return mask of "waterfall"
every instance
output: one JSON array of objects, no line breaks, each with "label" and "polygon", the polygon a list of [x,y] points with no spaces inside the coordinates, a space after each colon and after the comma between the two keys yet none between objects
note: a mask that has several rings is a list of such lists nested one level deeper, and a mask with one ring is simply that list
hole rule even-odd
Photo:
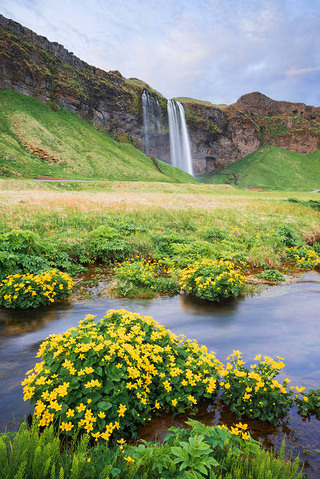
[{"label": "waterfall", "polygon": [[145,149],[145,153],[148,157],[152,152],[154,156],[158,156],[155,154],[156,144],[156,136],[162,133],[161,112],[160,105],[156,97],[148,93],[148,91],[144,90],[142,96],[142,107],[143,115],[144,131]]},{"label": "waterfall", "polygon": [[170,149],[171,163],[190,174],[193,175],[192,161],[190,144],[188,132],[185,117],[184,108],[180,102],[173,100],[168,100],[167,108],[168,110],[169,132],[170,142]]}]

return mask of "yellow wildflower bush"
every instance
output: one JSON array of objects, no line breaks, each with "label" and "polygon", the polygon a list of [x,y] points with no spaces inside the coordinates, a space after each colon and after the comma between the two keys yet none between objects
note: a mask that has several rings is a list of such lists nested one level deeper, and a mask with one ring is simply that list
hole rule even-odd
[{"label": "yellow wildflower bush", "polygon": [[287,390],[287,386],[290,380],[286,378],[282,383],[278,382],[275,378],[284,367],[283,358],[277,357],[278,361],[274,361],[271,357],[258,355],[254,358],[255,363],[246,368],[240,351],[234,351],[227,359],[226,365],[219,370],[221,378],[220,385],[223,392],[222,399],[238,417],[245,415],[249,417],[259,419],[266,422],[276,423],[278,419],[286,415],[288,408],[292,406],[294,393],[292,389]]},{"label": "yellow wildflower bush", "polygon": [[220,301],[232,297],[238,296],[244,288],[246,279],[241,273],[239,269],[232,262],[221,259],[217,260],[204,259],[195,262],[180,272],[179,278],[181,289],[198,297],[212,301]]},{"label": "yellow wildflower bush", "polygon": [[97,440],[101,438],[107,441],[112,436],[121,438],[126,430],[133,435],[137,425],[150,419],[152,411],[163,410],[172,410],[179,412],[195,408],[198,401],[204,397],[211,398],[215,396],[218,384],[217,369],[222,367],[213,352],[208,352],[205,346],[200,347],[198,343],[173,334],[151,318],[122,310],[117,311],[111,310],[98,322],[94,322],[94,316],[90,315],[80,322],[77,328],[71,328],[63,334],[49,336],[41,345],[38,354],[42,359],[27,375],[23,383],[25,400],[30,399],[35,406],[35,414],[41,426],[46,426],[54,422],[67,434],[79,429],[88,433]]},{"label": "yellow wildflower bush", "polygon": [[0,284],[0,306],[7,308],[18,308],[22,309],[31,308],[36,308],[43,305],[47,305],[59,300],[67,298],[73,285],[73,279],[66,273],[53,269],[36,275],[34,274],[15,274],[7,276]]}]

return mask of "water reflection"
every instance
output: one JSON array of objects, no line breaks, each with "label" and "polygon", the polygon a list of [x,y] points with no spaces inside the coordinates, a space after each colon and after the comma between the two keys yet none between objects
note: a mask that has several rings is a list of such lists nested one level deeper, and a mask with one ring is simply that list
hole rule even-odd
[{"label": "water reflection", "polygon": [[[108,309],[126,309],[151,316],[177,334],[182,333],[215,351],[219,359],[223,361],[235,349],[241,350],[246,361],[250,362],[256,354],[285,357],[286,367],[282,377],[292,378],[292,384],[315,389],[320,388],[320,350],[319,346],[320,274],[311,273],[303,275],[297,283],[267,289],[259,296],[248,297],[220,304],[214,304],[192,298],[186,295],[150,300],[135,300],[107,298],[73,303],[61,303],[49,308],[33,311],[0,311],[0,384],[2,392],[0,396],[0,426],[2,431],[7,426],[14,430],[13,416],[19,420],[33,409],[23,401],[21,384],[25,371],[34,367],[36,353],[41,341],[51,334],[61,333],[74,326],[89,313],[95,314],[99,320]],[[320,422],[316,418],[302,419],[293,408],[289,417],[276,429],[250,420],[250,426],[254,436],[261,438],[265,445],[280,445],[285,434],[287,446],[309,461],[309,478],[317,478],[320,474],[319,456],[320,444]],[[201,405],[197,418],[208,424],[224,423],[231,424],[236,420],[229,410],[218,401]],[[146,439],[157,434],[161,437],[170,425],[181,425],[186,418],[179,416],[173,418],[169,415],[163,415],[149,422],[140,432]]]}]

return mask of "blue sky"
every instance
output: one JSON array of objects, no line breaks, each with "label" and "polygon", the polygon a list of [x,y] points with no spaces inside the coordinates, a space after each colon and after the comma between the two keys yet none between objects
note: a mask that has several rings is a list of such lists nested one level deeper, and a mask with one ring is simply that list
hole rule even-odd
[{"label": "blue sky", "polygon": [[126,77],[136,77],[145,81],[168,98],[187,96],[217,103],[234,103],[241,95],[258,90],[274,99],[301,102],[320,107],[320,0],[111,0],[0,0],[0,12],[49,39],[60,43],[86,62],[106,70],[118,70]]}]

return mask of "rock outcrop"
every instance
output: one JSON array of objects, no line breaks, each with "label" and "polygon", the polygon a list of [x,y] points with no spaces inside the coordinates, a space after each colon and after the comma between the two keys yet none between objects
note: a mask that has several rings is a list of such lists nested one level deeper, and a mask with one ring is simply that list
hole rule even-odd
[{"label": "rock outcrop", "polygon": [[[170,158],[166,99],[144,82],[135,78],[126,79],[117,71],[106,72],[84,62],[56,42],[51,42],[19,24],[0,15],[0,89],[9,88],[30,96],[35,96],[54,108],[60,105],[80,115],[99,129],[112,133],[117,140],[130,142],[143,151],[144,147],[144,134],[141,97],[144,89],[157,97],[161,108],[162,132],[153,139],[154,148],[151,155],[170,162]],[[281,101],[275,101],[257,91],[243,96],[233,105],[213,105],[208,102],[185,99],[180,100],[184,105],[192,149],[194,170],[197,175],[225,166],[251,153],[264,144],[271,144],[302,153],[310,153],[320,148],[320,108]]]}]

